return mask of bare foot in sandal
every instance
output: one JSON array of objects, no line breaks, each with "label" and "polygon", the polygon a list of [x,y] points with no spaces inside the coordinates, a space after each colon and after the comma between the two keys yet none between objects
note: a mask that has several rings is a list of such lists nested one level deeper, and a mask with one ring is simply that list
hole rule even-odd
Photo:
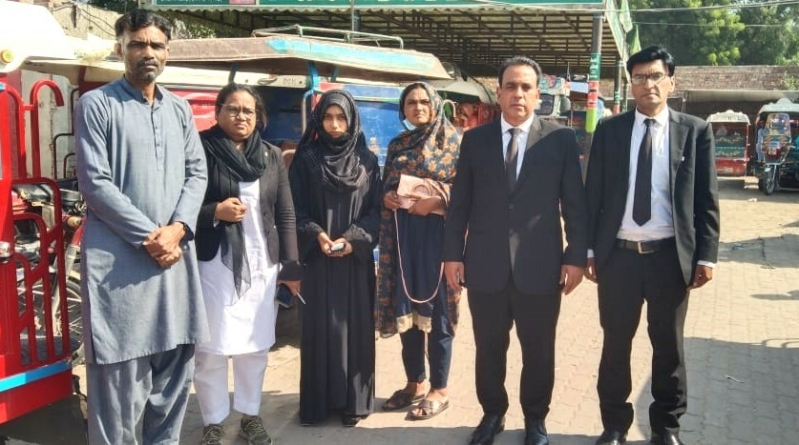
[{"label": "bare foot in sandal", "polygon": [[440,389],[432,389],[423,400],[420,401],[408,414],[408,419],[413,420],[425,420],[434,417],[447,409],[449,405],[448,392],[446,388],[442,388]]},{"label": "bare foot in sandal", "polygon": [[447,388],[441,388],[439,389],[431,389],[427,395],[408,413],[408,418],[412,420],[424,420],[435,416],[446,409],[449,405]]},{"label": "bare foot in sandal", "polygon": [[421,382],[408,382],[405,388],[395,391],[389,399],[381,406],[384,411],[394,411],[402,409],[420,401],[426,396],[429,390],[429,383],[425,381]]}]

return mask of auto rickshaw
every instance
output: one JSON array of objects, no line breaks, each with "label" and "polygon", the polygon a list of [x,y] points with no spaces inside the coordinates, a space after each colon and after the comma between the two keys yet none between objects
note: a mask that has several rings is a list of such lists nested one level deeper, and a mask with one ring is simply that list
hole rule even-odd
[{"label": "auto rickshaw", "polygon": [[707,122],[711,123],[715,141],[715,148],[716,168],[718,176],[742,177],[746,175],[749,158],[747,151],[750,122],[749,117],[744,113],[731,110],[712,114],[707,118]]},{"label": "auto rickshaw", "polygon": [[756,146],[758,153],[758,163],[759,175],[758,186],[760,190],[769,195],[781,189],[799,189],[799,150],[794,143],[799,131],[799,104],[793,103],[787,99],[781,99],[774,103],[763,106],[758,115],[758,134]]},{"label": "auto rickshaw", "polygon": [[[31,59],[54,60],[74,58],[74,53],[62,28],[46,8],[17,2],[0,2],[0,17],[13,17],[0,30],[0,437],[20,439],[27,442],[72,444],[85,443],[84,423],[79,407],[79,398],[72,393],[76,385],[72,375],[73,341],[71,334],[68,306],[67,270],[65,266],[66,222],[62,209],[68,198],[43,166],[45,158],[39,139],[40,130],[48,120],[40,118],[42,93],[51,93],[57,108],[65,105],[64,95],[56,82],[42,78],[31,85],[28,94],[20,88],[21,70]],[[41,427],[42,417],[51,419],[46,428]]]}]

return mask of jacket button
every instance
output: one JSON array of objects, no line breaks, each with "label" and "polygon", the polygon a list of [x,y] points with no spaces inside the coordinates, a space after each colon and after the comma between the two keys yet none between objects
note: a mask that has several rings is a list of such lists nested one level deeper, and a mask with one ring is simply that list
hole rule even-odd
[{"label": "jacket button", "polygon": [[508,205],[508,209],[511,210],[515,209],[514,208],[514,203],[513,205],[512,203]]}]

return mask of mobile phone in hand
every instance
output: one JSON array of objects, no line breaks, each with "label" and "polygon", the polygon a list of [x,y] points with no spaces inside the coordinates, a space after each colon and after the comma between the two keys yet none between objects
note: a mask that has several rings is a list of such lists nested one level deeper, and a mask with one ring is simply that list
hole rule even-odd
[{"label": "mobile phone in hand", "polygon": [[341,242],[339,243],[337,243],[332,246],[331,247],[330,252],[333,253],[339,252],[344,250],[345,246],[345,243]]},{"label": "mobile phone in hand", "polygon": [[284,284],[280,284],[277,288],[275,296],[275,299],[280,306],[286,308],[291,308],[291,305],[293,296],[289,288]]},{"label": "mobile phone in hand", "polygon": [[292,293],[288,286],[282,283],[278,287],[275,295],[275,299],[280,306],[284,308],[292,308],[292,299],[295,295],[302,304],[307,304],[303,298],[299,293],[292,295]]}]

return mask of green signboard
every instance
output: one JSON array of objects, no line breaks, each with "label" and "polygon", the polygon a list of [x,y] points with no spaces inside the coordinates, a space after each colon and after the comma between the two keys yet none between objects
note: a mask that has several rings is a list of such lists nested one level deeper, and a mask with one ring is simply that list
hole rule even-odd
[{"label": "green signboard", "polygon": [[157,6],[171,6],[194,7],[209,7],[232,6],[258,6],[258,0],[150,0],[150,4]]},{"label": "green signboard", "polygon": [[[504,6],[559,6],[564,5],[601,7],[604,0],[504,0],[495,3],[478,0],[353,0],[354,6],[358,8],[396,8],[411,7],[415,8],[426,7],[462,7],[466,6],[481,7]],[[255,7],[268,8],[272,7],[289,8],[318,8],[322,7],[339,8],[351,8],[351,0],[146,0],[152,6],[202,8],[209,7],[213,8],[224,7]]]}]

